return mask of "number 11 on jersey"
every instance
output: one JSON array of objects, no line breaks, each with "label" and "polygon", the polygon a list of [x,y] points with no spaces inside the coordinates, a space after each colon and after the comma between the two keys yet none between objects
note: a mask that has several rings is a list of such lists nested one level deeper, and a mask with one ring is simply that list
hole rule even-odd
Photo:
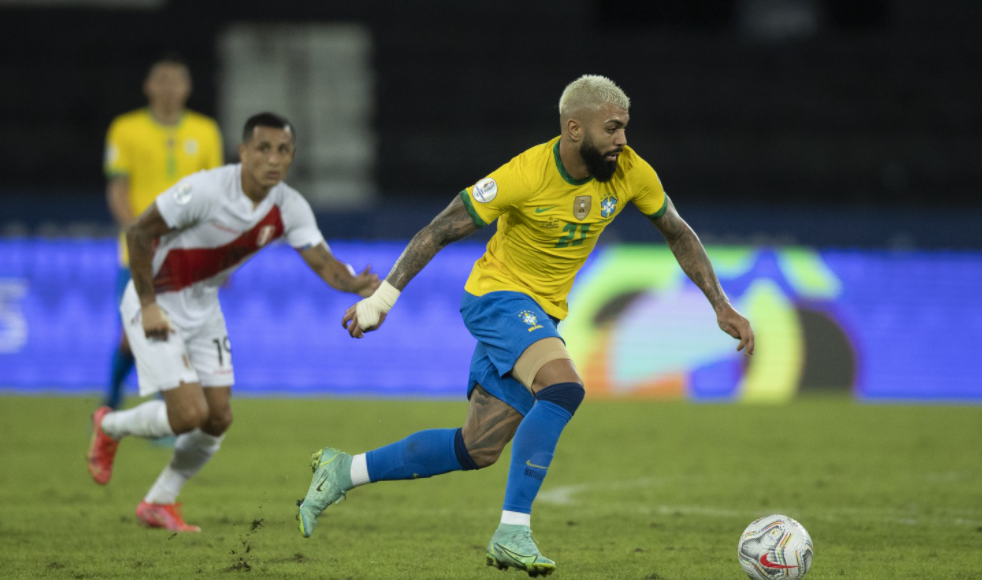
[{"label": "number 11 on jersey", "polygon": [[[578,225],[574,223],[568,223],[562,230],[568,233],[561,237],[555,245],[556,248],[564,248],[570,246],[574,246],[582,244],[590,228],[590,224],[586,224]],[[575,239],[577,232],[579,228],[579,237]]]}]

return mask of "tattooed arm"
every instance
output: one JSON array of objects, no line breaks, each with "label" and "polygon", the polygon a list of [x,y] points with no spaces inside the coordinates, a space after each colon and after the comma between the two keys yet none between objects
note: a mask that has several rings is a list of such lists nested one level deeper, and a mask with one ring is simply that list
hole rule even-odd
[{"label": "tattooed arm", "polygon": [[670,198],[666,197],[667,209],[661,217],[652,221],[663,235],[681,268],[696,286],[700,288],[709,301],[717,315],[717,322],[722,330],[740,341],[737,347],[738,351],[745,349],[746,356],[754,353],[754,335],[750,323],[732,307],[719,282],[711,263],[699,238],[689,225],[681,218]]},{"label": "tattooed arm", "polygon": [[[366,304],[378,317],[378,321],[361,327],[358,320],[358,304],[349,308],[342,320],[342,324],[353,338],[361,338],[366,330],[373,330],[384,321],[385,315],[397,296],[439,251],[451,243],[464,238],[477,231],[479,227],[470,216],[461,198],[458,196],[436,217],[413,237],[387,276],[383,285],[374,295],[359,303],[362,307],[364,320]],[[389,303],[381,306],[381,301],[387,299]],[[378,296],[384,292],[389,295],[385,298]]]},{"label": "tattooed arm", "polygon": [[172,328],[166,317],[157,305],[152,270],[153,243],[171,229],[164,220],[155,204],[151,204],[138,219],[125,229],[132,279],[141,304],[142,320],[145,334],[149,339],[166,340]]},{"label": "tattooed arm", "polygon": [[467,237],[479,229],[469,214],[461,198],[457,196],[440,214],[414,236],[385,279],[399,290],[403,290],[412,278],[442,249],[451,243]]}]

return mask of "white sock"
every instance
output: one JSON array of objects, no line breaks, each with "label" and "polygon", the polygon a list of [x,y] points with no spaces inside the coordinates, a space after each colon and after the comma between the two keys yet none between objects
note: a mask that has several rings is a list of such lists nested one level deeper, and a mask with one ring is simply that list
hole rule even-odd
[{"label": "white sock", "polygon": [[102,428],[105,433],[114,439],[118,440],[125,436],[130,435],[146,438],[155,438],[174,435],[169,422],[165,403],[160,400],[152,400],[143,403],[135,408],[123,411],[117,411],[107,414],[102,420]]},{"label": "white sock", "polygon": [[185,483],[201,469],[220,447],[224,436],[212,436],[197,429],[181,435],[175,440],[174,455],[170,463],[162,472],[143,500],[157,504],[169,504],[174,503]]},{"label": "white sock", "polygon": [[530,527],[530,514],[523,513],[504,510],[501,517],[500,523]]},{"label": "white sock", "polygon": [[350,475],[353,487],[356,487],[367,484],[371,482],[368,472],[366,454],[362,453],[352,457],[352,461],[350,469]]},{"label": "white sock", "polygon": [[143,501],[156,504],[170,504],[175,503],[176,499],[188,479],[174,470],[168,465],[164,469],[156,481],[145,496]]}]

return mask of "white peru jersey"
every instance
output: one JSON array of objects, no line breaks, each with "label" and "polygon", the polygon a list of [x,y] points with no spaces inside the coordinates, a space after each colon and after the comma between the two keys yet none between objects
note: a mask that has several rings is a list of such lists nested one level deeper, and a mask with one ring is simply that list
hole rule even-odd
[{"label": "white peru jersey", "polygon": [[166,223],[176,230],[161,237],[154,253],[152,265],[157,302],[175,325],[187,329],[201,325],[219,311],[218,288],[233,272],[259,250],[282,236],[294,248],[300,249],[316,245],[324,241],[309,204],[298,192],[282,182],[274,187],[263,201],[256,206],[243,192],[241,184],[241,164],[235,164],[196,173],[185,178],[156,198],[156,206]]}]

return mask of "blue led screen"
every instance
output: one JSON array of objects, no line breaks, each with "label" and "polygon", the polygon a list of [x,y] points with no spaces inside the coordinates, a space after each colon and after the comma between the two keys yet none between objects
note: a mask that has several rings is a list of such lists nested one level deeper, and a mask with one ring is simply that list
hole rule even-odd
[{"label": "blue led screen", "polygon": [[[717,330],[713,313],[697,289],[683,276],[665,246],[610,246],[599,249],[580,275],[570,299],[571,315],[560,327],[592,395],[675,396],[706,400],[780,399],[812,384],[840,384],[865,400],[929,400],[982,401],[982,363],[977,355],[982,339],[982,306],[975,297],[982,284],[982,253],[816,251],[797,248],[709,248],[722,284],[736,306],[753,321],[758,337],[757,353],[749,364],[733,354],[731,340]],[[357,297],[332,290],[309,271],[294,250],[280,245],[265,249],[238,271],[220,293],[233,351],[237,394],[463,398],[474,342],[459,319],[460,296],[472,263],[483,253],[483,244],[463,242],[447,247],[411,284],[381,330],[353,341],[340,326],[341,316]],[[116,241],[0,240],[0,390],[97,394],[109,376],[109,358],[120,335],[114,292],[116,271]],[[402,251],[404,243],[335,242],[331,247],[339,258],[360,268],[369,263],[384,275]]]},{"label": "blue led screen", "polygon": [[[461,244],[446,249],[417,278],[381,331],[354,341],[341,327],[343,312],[359,298],[330,288],[308,269],[296,251],[282,244],[265,249],[235,273],[219,294],[230,335],[236,380],[235,391],[268,394],[399,395],[447,397],[463,396],[473,342],[462,323],[457,309],[470,264],[480,256],[483,246]],[[116,269],[115,241],[0,241],[0,387],[29,391],[97,392],[108,379],[109,360],[121,332],[114,296]],[[400,244],[338,243],[331,246],[336,256],[360,269],[369,263],[384,275],[403,250]]]}]

